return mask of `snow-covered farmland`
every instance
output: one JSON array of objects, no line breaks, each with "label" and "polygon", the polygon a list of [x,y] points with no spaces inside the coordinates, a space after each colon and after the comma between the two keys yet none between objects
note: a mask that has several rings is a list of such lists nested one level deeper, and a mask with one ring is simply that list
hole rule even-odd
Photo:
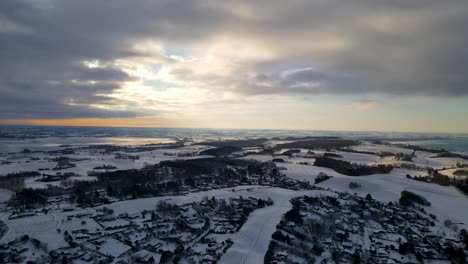
[{"label": "snow-covered farmland", "polygon": [[[445,186],[413,180],[405,178],[407,173],[413,176],[418,174],[418,172],[402,169],[394,169],[390,174],[380,174],[365,176],[352,177],[348,176],[334,177],[318,184],[318,186],[344,192],[355,193],[360,196],[364,196],[369,193],[376,199],[383,202],[398,201],[400,195],[403,190],[407,190],[424,196],[432,205],[426,208],[427,211],[437,215],[439,220],[442,221],[449,219],[455,222],[462,223],[466,229],[468,226],[468,197],[454,187],[450,186]],[[360,188],[350,189],[349,182],[356,182],[362,186]]]}]

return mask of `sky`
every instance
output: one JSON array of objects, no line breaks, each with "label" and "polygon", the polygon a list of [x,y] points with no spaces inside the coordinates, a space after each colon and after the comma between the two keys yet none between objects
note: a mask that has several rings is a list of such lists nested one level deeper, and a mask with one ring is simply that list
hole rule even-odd
[{"label": "sky", "polygon": [[1,0],[0,5],[0,124],[154,127],[241,128],[276,129],[442,132],[468,132],[468,33],[468,5],[465,0],[398,0],[386,1],[364,0],[260,0],[256,1],[244,0],[112,0]]}]

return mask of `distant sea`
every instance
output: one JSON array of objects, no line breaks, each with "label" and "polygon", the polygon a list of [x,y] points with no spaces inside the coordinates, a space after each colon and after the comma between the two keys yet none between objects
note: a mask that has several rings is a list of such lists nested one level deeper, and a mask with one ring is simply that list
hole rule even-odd
[{"label": "distant sea", "polygon": [[464,138],[460,138],[456,139],[431,139],[425,140],[403,141],[391,141],[391,143],[401,143],[405,144],[416,145],[429,148],[435,148],[458,152],[463,152],[468,153],[468,139]]},{"label": "distant sea", "polygon": [[190,139],[195,141],[233,139],[252,138],[267,137],[265,138],[281,137],[279,138],[292,137],[321,136],[335,136],[353,139],[368,140],[379,140],[394,143],[398,143],[416,145],[433,148],[439,148],[454,151],[468,153],[468,134],[458,133],[459,134],[439,133],[414,133],[404,132],[334,131],[294,130],[272,130],[250,129],[203,129],[181,128],[135,128],[101,127],[77,127],[55,126],[33,126],[11,125],[0,125],[0,142],[13,144],[17,140],[27,140],[55,138],[61,138],[63,142],[70,138],[88,138],[98,139],[109,138],[142,138],[149,139],[153,138],[158,139]]}]

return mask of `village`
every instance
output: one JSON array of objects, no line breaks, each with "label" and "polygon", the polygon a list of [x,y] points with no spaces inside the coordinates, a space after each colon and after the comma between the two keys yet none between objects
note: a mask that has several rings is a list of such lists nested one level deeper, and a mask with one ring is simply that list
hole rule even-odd
[{"label": "village", "polygon": [[[188,146],[180,142],[126,146],[104,145],[64,145],[41,149],[18,148],[15,152],[1,153],[3,174],[0,183],[0,263],[149,263],[230,263],[241,255],[253,263],[339,263],[465,263],[467,236],[463,211],[442,204],[444,198],[456,199],[462,209],[466,199],[463,195],[462,177],[454,174],[464,172],[463,157],[438,157],[447,155],[402,147],[338,139],[315,139],[285,143],[258,139],[250,140],[209,142]],[[424,195],[428,201],[418,204],[397,198],[408,190]],[[448,185],[434,184],[440,173],[450,173],[454,173]],[[424,175],[434,167],[433,174]]]},{"label": "village", "polygon": [[366,198],[344,193],[335,193],[335,196],[317,197],[304,196],[292,199],[293,208],[286,213],[277,227],[265,258],[265,263],[466,263],[464,251],[467,240],[466,230],[458,230],[457,224],[446,221],[440,222],[433,214],[427,214],[422,206],[403,206],[391,202],[387,204],[376,201],[369,194]]},{"label": "village", "polygon": [[[273,205],[273,201],[240,196],[232,199],[220,199],[204,197],[200,202],[194,202],[181,205],[172,204],[162,200],[152,208],[136,213],[126,213],[114,214],[113,210],[106,207],[102,207],[95,210],[82,210],[70,208],[61,208],[67,216],[61,219],[61,226],[68,227],[64,229],[58,228],[52,231],[62,235],[69,246],[49,251],[47,245],[43,242],[25,235],[6,244],[0,245],[0,255],[3,263],[25,263],[29,261],[36,263],[166,263],[170,261],[177,262],[183,259],[188,263],[216,263],[233,243],[229,238],[219,242],[213,237],[236,233],[248,218],[249,214],[259,208]],[[13,217],[26,219],[34,215],[25,213]],[[35,213],[40,215],[45,213]]]}]

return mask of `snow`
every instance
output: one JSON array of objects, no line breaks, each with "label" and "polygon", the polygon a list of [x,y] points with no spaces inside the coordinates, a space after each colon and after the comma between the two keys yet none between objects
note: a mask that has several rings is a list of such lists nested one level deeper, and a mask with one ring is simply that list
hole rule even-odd
[{"label": "snow", "polygon": [[[274,205],[254,211],[238,233],[225,235],[234,241],[233,245],[221,259],[221,263],[261,263],[268,246],[270,238],[282,216],[291,207],[290,198],[306,194],[309,195],[334,194],[329,192],[315,191],[296,191],[270,187],[258,186],[240,186],[238,187],[214,190],[189,194],[181,196],[156,197],[116,202],[105,206],[114,210],[115,215],[122,213],[135,213],[154,208],[159,201],[164,200],[173,203],[182,204],[200,200],[204,197],[229,198],[238,196],[261,198],[265,199],[271,197],[274,201]],[[468,222],[468,201],[465,196],[452,187],[446,187],[407,179],[405,175],[415,172],[402,169],[395,169],[389,174],[382,174],[369,176],[352,177],[326,171],[334,177],[317,185],[339,191],[355,192],[362,197],[370,193],[375,199],[386,202],[398,200],[401,191],[406,189],[424,196],[433,204],[425,210],[438,216],[439,222],[449,218],[455,222],[463,222],[465,227]],[[81,220],[66,221],[66,216],[78,213],[76,212],[59,212],[52,214],[9,220],[6,213],[1,218],[9,225],[9,230],[5,236],[0,242],[3,243],[11,240],[22,234],[27,234],[42,241],[48,241],[50,250],[68,245],[63,238],[63,233],[58,233],[56,229],[68,230],[84,228],[94,230],[99,226],[92,219],[86,218],[86,226],[81,226]],[[100,250],[102,253],[115,256],[127,251],[129,247],[111,238]],[[290,164],[289,171],[300,176],[300,171],[304,170],[304,175],[314,174],[325,169],[319,167]],[[352,181],[358,182],[362,187],[350,190],[348,184]]]},{"label": "snow", "polygon": [[[109,255],[115,257],[119,256],[124,253],[131,249],[131,247],[113,238],[106,238],[105,240],[104,238],[104,243],[100,245],[98,251],[106,255]],[[86,244],[85,246],[89,248],[94,249],[97,247],[91,244]]]},{"label": "snow", "polygon": [[274,200],[274,205],[254,211],[243,226],[238,233],[226,235],[226,238],[230,237],[234,240],[234,244],[221,259],[221,263],[261,263],[268,247],[271,236],[284,213],[291,208],[290,199],[297,196],[308,194],[308,195],[333,194],[328,192],[314,191],[296,191],[270,187],[254,186],[242,186],[233,188],[214,190],[196,193],[192,193],[182,196],[159,197],[122,201],[107,205],[105,206],[114,210],[114,214],[139,212],[145,209],[150,209],[155,207],[158,201],[166,200],[171,203],[182,204],[200,200],[205,196],[209,197],[214,196],[219,199],[243,196],[266,199],[270,197]]},{"label": "snow", "polygon": [[56,229],[59,227],[60,223],[53,214],[44,215],[40,215],[16,219],[9,220],[6,213],[0,218],[7,224],[9,228],[5,236],[1,240],[0,238],[0,243],[4,243],[15,239],[18,237],[26,234],[41,241],[47,241],[49,249],[55,249],[69,245],[65,242],[63,234],[57,232]]},{"label": "snow", "polygon": [[350,147],[351,149],[360,151],[369,152],[379,153],[382,152],[390,152],[394,154],[401,153],[410,154],[414,151],[413,150],[399,147],[395,146],[390,146],[373,144],[369,143],[365,143],[360,145]]},{"label": "snow", "polygon": [[43,177],[41,176],[36,177],[26,178],[24,182],[26,188],[43,189],[48,187],[49,185],[54,186],[60,186],[60,181],[46,182],[37,181],[37,180]]},{"label": "snow", "polygon": [[251,186],[240,186],[232,188],[228,188],[212,190],[201,192],[190,193],[185,195],[175,196],[154,197],[121,201],[106,205],[100,207],[106,207],[114,210],[114,215],[118,215],[122,213],[127,213],[129,214],[141,212],[141,211],[155,208],[159,201],[164,201],[175,204],[181,204],[190,203],[194,201],[201,201],[203,197],[210,197],[214,196],[218,199],[225,199],[233,197],[246,196],[250,196],[258,198],[265,198],[265,199],[274,194],[275,191],[282,192],[293,192],[293,191],[277,188],[253,185]]},{"label": "snow", "polygon": [[112,228],[121,227],[129,225],[129,222],[127,220],[121,219],[115,219],[117,220],[101,222],[102,225],[106,228]]},{"label": "snow", "polygon": [[[74,149],[75,154],[59,155],[54,155],[43,152],[39,153],[32,153],[0,154],[0,160],[11,162],[10,164],[0,164],[0,177],[12,173],[27,171],[38,171],[45,174],[54,175],[57,173],[73,173],[77,175],[69,178],[73,181],[93,181],[97,177],[88,176],[88,172],[93,171],[106,171],[104,170],[96,170],[93,168],[104,165],[110,165],[117,168],[112,170],[120,170],[139,169],[148,164],[155,164],[167,160],[172,160],[177,159],[182,160],[203,158],[208,156],[196,156],[178,157],[177,154],[195,153],[208,147],[200,145],[192,145],[174,149],[157,149],[149,151],[133,152],[118,151],[118,153],[133,155],[138,155],[140,158],[136,160],[124,159],[115,159],[115,153],[107,154],[96,152],[92,149]],[[5,144],[9,146],[7,149],[12,149],[19,151],[25,149],[47,151],[60,149],[58,143],[33,143],[30,141],[18,141],[16,147],[0,141],[0,145]],[[46,188],[49,184],[56,186],[60,185],[60,181],[54,182],[41,182],[35,181],[41,177],[26,178],[25,185],[28,188]],[[75,167],[59,170],[52,170],[58,164],[49,160],[60,156],[63,156],[71,159],[71,163],[75,164]],[[107,142],[121,142],[131,143],[131,139],[103,139],[98,143]],[[74,145],[74,147],[91,145],[93,143],[86,143],[82,142]],[[137,139],[137,142],[145,142],[150,139]],[[33,145],[30,146],[23,142],[29,142]],[[59,140],[58,142],[65,143],[66,141]],[[172,155],[165,155],[167,152]],[[38,169],[47,169],[41,171]],[[137,145],[130,145],[134,147]]]},{"label": "snow", "polygon": [[341,160],[350,161],[348,162],[360,164],[367,165],[374,163],[380,159],[380,157],[376,155],[365,154],[359,153],[345,152],[340,151],[336,152],[336,153],[343,156],[343,158],[338,158]]},{"label": "snow", "polygon": [[[423,196],[431,203],[431,207],[426,207],[427,212],[435,214],[438,218],[440,222],[448,218],[455,222],[463,223],[464,228],[468,228],[468,211],[465,209],[468,208],[468,197],[459,191],[455,187],[449,186],[445,186],[413,180],[406,178],[406,174],[414,175],[420,172],[401,169],[393,169],[391,173],[387,174],[378,174],[367,176],[359,176],[355,177],[349,176],[334,177],[318,184],[318,186],[344,192],[355,193],[360,196],[371,194],[374,199],[384,202],[394,202],[399,200],[402,190],[407,190]],[[348,185],[353,181],[361,185],[361,187],[356,189],[350,189]]]},{"label": "snow", "polygon": [[[289,162],[275,164],[287,169],[280,171],[287,176],[296,180],[313,182],[320,171],[334,177],[316,185],[322,187],[343,192],[356,193],[361,196],[365,196],[369,193],[376,199],[383,202],[398,201],[402,191],[407,190],[421,195],[427,198],[433,206],[426,208],[427,211],[436,215],[440,221],[448,219],[461,224],[464,228],[468,228],[468,197],[459,191],[454,187],[449,187],[407,179],[406,174],[413,176],[418,175],[425,175],[426,171],[416,171],[396,168],[389,174],[379,174],[355,177],[343,175],[327,168],[289,163],[295,159],[284,159]],[[418,166],[427,166],[442,167],[442,165],[449,165],[453,166],[459,160],[452,158],[431,158],[434,154],[426,152],[417,151],[414,160]],[[395,147],[391,147],[379,145],[364,145],[362,146],[352,147],[357,150],[376,152],[387,151],[395,153],[401,152],[411,154],[412,150]],[[245,158],[253,158],[259,160],[271,160],[271,156],[263,155],[252,155]],[[353,159],[358,157],[341,152],[336,152],[344,157],[343,159],[353,162]],[[349,189],[349,183],[353,181],[359,183],[362,187],[355,189]],[[389,156],[388,163],[402,163]],[[359,156],[359,159],[372,157],[372,155],[363,156]],[[387,163],[385,158],[377,162],[380,163]]]},{"label": "snow", "polygon": [[[463,159],[459,158],[447,157],[436,157],[437,154],[424,151],[414,151],[416,157],[413,158],[413,162],[402,161],[398,161],[393,158],[395,157],[384,157],[380,159],[376,159],[374,162],[377,164],[385,164],[398,165],[402,163],[413,163],[421,167],[430,167],[438,169],[446,167],[454,167],[458,163],[466,163],[467,161]],[[390,152],[394,154],[399,153],[412,154],[414,150],[393,146],[378,145],[374,144],[367,143],[357,146],[353,146],[352,149],[360,151],[372,152],[376,153],[385,152]],[[356,163],[361,163],[354,161],[352,157],[346,157],[345,155],[344,159]],[[344,156],[342,152],[338,153]]]},{"label": "snow", "polygon": [[275,204],[272,206],[257,210],[250,214],[248,220],[237,233],[232,235],[233,245],[221,259],[219,263],[231,263],[235,264],[240,263],[262,263],[272,235],[283,214],[291,208],[291,205],[289,201],[291,197],[291,193],[284,192],[274,196],[273,200]]},{"label": "snow", "polygon": [[286,175],[286,176],[296,180],[303,181],[308,181],[313,184],[316,177],[320,172],[322,172],[330,176],[337,177],[347,177],[333,170],[328,168],[315,166],[295,164],[289,163],[276,163],[277,166],[281,166],[287,169],[280,171]]},{"label": "snow", "polygon": [[268,248],[271,237],[282,217],[292,206],[290,202],[291,198],[303,195],[310,195],[314,196],[323,195],[335,195],[334,193],[319,191],[294,191],[276,188],[261,189],[254,192],[264,197],[269,195],[273,200],[275,205],[256,210],[250,214],[248,220],[237,233],[226,235],[233,240],[234,244],[221,258],[220,263],[242,263],[246,264],[251,263],[263,263],[263,259]]},{"label": "snow", "polygon": [[0,187],[0,203],[6,202],[7,201],[13,196],[14,192],[6,189],[1,189]]},{"label": "snow", "polygon": [[175,142],[175,139],[169,138],[155,138],[133,137],[78,137],[53,137],[29,139],[17,139],[13,140],[9,139],[0,139],[0,149],[4,152],[18,152],[24,149],[29,149],[34,151],[41,150],[50,150],[50,148],[56,148],[62,145],[81,146],[105,144],[122,146],[131,145],[158,144],[166,144]]},{"label": "snow", "polygon": [[455,168],[451,169],[441,170],[438,172],[440,173],[447,176],[455,178],[463,179],[467,177],[467,176],[454,175],[454,172],[459,171],[466,171],[464,172],[468,173],[468,168]]},{"label": "snow", "polygon": [[[61,225],[60,227],[61,229],[71,231],[69,230],[89,229],[87,230],[93,231],[98,229],[101,228],[97,222],[94,219],[90,218],[82,219],[74,218],[70,219],[72,220],[63,220]],[[84,224],[82,223],[84,220]]]},{"label": "snow", "polygon": [[[242,158],[263,161],[270,161],[275,158],[282,158],[287,162],[276,162],[277,166],[286,168],[282,173],[293,179],[313,183],[317,175],[321,172],[333,177],[316,185],[342,192],[355,193],[360,196],[371,194],[373,198],[383,202],[398,201],[402,190],[407,190],[424,196],[433,205],[425,209],[430,213],[435,214],[440,222],[449,219],[464,228],[468,228],[468,198],[454,187],[448,187],[407,179],[405,174],[420,175],[426,172],[394,168],[390,174],[382,174],[354,177],[342,175],[329,168],[297,164],[301,162],[314,163],[314,158],[261,155],[251,155]],[[182,204],[200,200],[204,197],[214,196],[219,199],[243,196],[266,199],[271,196],[275,205],[256,210],[251,213],[247,221],[237,233],[224,235],[223,239],[232,238],[234,244],[221,259],[220,263],[262,263],[272,235],[283,214],[291,208],[290,199],[305,194],[309,195],[334,194],[330,192],[314,191],[297,191],[255,185],[206,191],[179,196],[156,197],[116,202],[104,206],[114,210],[115,216],[124,213],[132,214],[155,208],[158,202],[164,200],[170,203]],[[54,212],[47,215],[41,214],[35,216],[16,219],[8,219],[9,214],[5,213],[0,214],[0,219],[10,227],[4,237],[0,239],[0,243],[5,243],[25,234],[43,241],[47,241],[50,250],[68,246],[64,239],[63,231],[85,228],[92,231],[100,228],[99,224],[90,218],[66,220],[68,216],[78,212]],[[58,171],[61,172],[74,172],[82,176],[73,176],[70,180],[94,180],[95,177],[87,176],[87,172],[100,165],[112,165],[120,169],[134,169],[165,160],[201,158],[203,156],[189,157],[177,157],[177,153],[188,153],[198,151],[208,147],[199,145],[193,145],[176,149],[160,149],[128,154],[139,155],[140,159],[136,161],[115,159],[113,154],[100,154],[92,153],[88,150],[80,150],[74,155],[63,155],[75,159],[76,167]],[[11,159],[12,164],[0,165],[0,176],[11,172],[35,170],[42,168],[53,168],[57,163],[45,161],[50,157],[46,154],[31,154],[26,156],[18,154],[18,158]],[[21,150],[25,148],[35,150],[56,148],[61,144],[66,144],[71,139],[49,138],[35,141],[26,140],[12,144],[1,141],[2,151]],[[342,155],[340,159],[359,164],[401,164],[392,157],[381,158],[376,155],[336,151],[335,153]],[[413,163],[422,167],[430,166],[435,168],[450,167],[463,160],[456,158],[433,158],[434,154],[417,150]],[[412,150],[394,146],[386,146],[367,143],[363,145],[352,147],[356,150],[379,153],[385,152],[412,154]],[[118,256],[128,251],[130,247],[112,238],[107,238],[99,251],[107,255]],[[77,145],[101,144],[105,142],[112,144],[123,145],[134,143],[131,138],[93,139],[89,142],[77,137]],[[45,188],[48,184],[57,185],[61,182],[37,182],[38,177],[26,179],[25,186],[35,188]],[[118,219],[114,221],[100,223],[105,227],[110,227],[129,224],[126,220]],[[8,200],[14,192],[0,188],[0,203]],[[138,139],[140,143],[155,143],[158,139]],[[362,186],[353,190],[349,188],[349,182],[356,182]],[[448,169],[441,172],[452,177],[455,169]],[[272,146],[281,141],[269,141]],[[55,174],[56,171],[43,171],[48,174]],[[30,161],[31,157],[40,158],[36,161]],[[313,151],[319,155],[325,151]],[[175,156],[163,155],[169,153]],[[94,249],[95,245],[88,245]]]}]

